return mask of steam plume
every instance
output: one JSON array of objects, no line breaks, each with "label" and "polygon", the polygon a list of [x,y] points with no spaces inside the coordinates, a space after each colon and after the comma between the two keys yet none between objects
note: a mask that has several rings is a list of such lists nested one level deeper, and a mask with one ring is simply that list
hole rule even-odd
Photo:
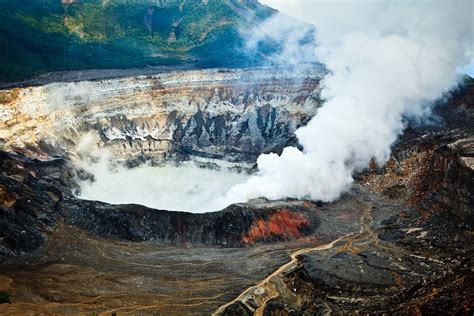
[{"label": "steam plume", "polygon": [[214,202],[215,196],[222,195],[235,184],[242,183],[248,178],[247,174],[234,172],[225,168],[221,170],[214,170],[200,167],[191,161],[178,164],[167,164],[159,167],[146,164],[133,168],[129,168],[120,162],[112,160],[112,153],[105,148],[98,148],[99,135],[92,131],[83,135],[77,144],[75,150],[76,155],[71,157],[78,168],[86,171],[93,176],[94,180],[86,179],[77,179],[81,189],[78,195],[81,199],[96,200],[116,204],[124,204],[135,203],[158,209],[199,213],[221,210]]},{"label": "steam plume", "polygon": [[[403,117],[421,117],[429,113],[429,105],[451,89],[456,82],[456,69],[468,63],[473,56],[473,1],[425,1],[414,3],[410,1],[392,2],[387,1],[349,2],[291,1],[265,0],[271,4],[278,4],[296,17],[316,25],[318,45],[314,55],[329,68],[330,74],[324,79],[322,97],[327,101],[308,125],[297,130],[296,134],[304,151],[291,147],[285,148],[280,157],[276,154],[261,155],[257,160],[259,172],[243,184],[234,186],[227,194],[219,199],[222,206],[262,196],[272,199],[290,197],[320,199],[326,201],[334,200],[353,183],[353,173],[366,167],[371,158],[381,163],[389,157],[391,146],[404,128]],[[277,14],[269,23],[282,25],[286,20]],[[283,53],[290,52],[293,58],[296,47],[284,48]],[[303,47],[304,58],[308,57],[307,47]],[[294,45],[299,41],[288,41],[288,45]]]}]

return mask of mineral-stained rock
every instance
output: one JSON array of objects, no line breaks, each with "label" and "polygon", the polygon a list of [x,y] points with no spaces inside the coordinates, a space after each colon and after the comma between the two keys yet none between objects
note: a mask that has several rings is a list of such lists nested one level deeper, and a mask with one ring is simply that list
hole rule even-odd
[{"label": "mineral-stained rock", "polygon": [[[109,237],[137,241],[143,241],[148,240],[156,242],[178,244],[239,246],[253,242],[270,242],[292,240],[308,236],[319,226],[319,217],[299,202],[263,207],[248,205],[232,205],[219,212],[200,214],[194,214],[182,212],[153,210],[139,205],[111,205],[104,203],[72,199],[64,202],[60,205],[66,223],[76,226],[91,232],[100,237]],[[274,225],[281,227],[285,225],[294,225],[291,235],[287,231],[273,230],[250,241],[248,236],[252,234],[254,230],[253,226],[254,222],[270,222]],[[303,226],[300,219],[304,219]]]},{"label": "mineral-stained rock", "polygon": [[43,86],[0,91],[0,137],[7,146],[23,147],[43,141],[62,150],[76,152],[86,134],[94,147],[106,147],[117,160],[150,159],[157,161],[165,159],[177,159],[196,156],[234,161],[254,161],[257,155],[264,151],[279,150],[292,141],[295,129],[308,121],[315,113],[320,104],[319,95],[319,81],[324,73],[318,69],[304,73],[281,70],[258,70],[211,70],[176,72],[163,74],[115,79],[66,83],[52,83]]}]

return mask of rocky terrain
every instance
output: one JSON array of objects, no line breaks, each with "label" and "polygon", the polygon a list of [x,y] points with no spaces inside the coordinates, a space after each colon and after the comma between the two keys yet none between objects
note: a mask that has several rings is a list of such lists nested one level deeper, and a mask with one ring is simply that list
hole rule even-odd
[{"label": "rocky terrain", "polygon": [[323,69],[317,68],[306,73],[277,70],[214,70],[175,72],[146,76],[130,77],[106,80],[65,83],[53,83],[38,87],[4,90],[0,92],[2,106],[0,114],[2,118],[0,137],[6,147],[25,148],[40,144],[51,147],[45,150],[50,153],[54,149],[60,156],[81,151],[81,142],[85,138],[96,148],[106,147],[117,160],[178,160],[177,156],[188,156],[221,159],[229,161],[254,161],[259,153],[278,149],[292,141],[292,132],[314,115],[320,102],[318,83],[324,73]]},{"label": "rocky terrain", "polygon": [[474,298],[471,290],[474,284],[473,249],[474,168],[472,162],[474,151],[473,124],[474,89],[472,85],[454,93],[447,105],[437,107],[437,112],[443,119],[444,126],[409,128],[394,149],[391,159],[383,166],[372,165],[367,172],[358,177],[358,183],[348,196],[354,195],[361,200],[362,213],[359,219],[358,229],[327,244],[311,248],[304,248],[290,254],[292,260],[256,285],[247,289],[234,300],[218,309],[217,314],[274,315],[368,314],[429,315],[444,313],[450,315],[472,315]]},{"label": "rocky terrain", "polygon": [[372,165],[357,177],[353,188],[334,203],[294,200],[272,201],[261,199],[229,206],[221,211],[202,214],[157,210],[138,205],[115,205],[78,199],[73,194],[79,172],[72,160],[84,150],[84,137],[92,139],[93,147],[107,148],[120,160],[127,161],[132,166],[142,161],[195,160],[207,167],[246,165],[250,171],[258,153],[278,150],[287,144],[295,144],[293,130],[317,113],[321,73],[317,70],[304,74],[257,70],[237,71],[209,70],[77,83],[57,84],[1,91],[2,113],[0,165],[0,293],[8,293],[10,304],[0,304],[0,315],[91,313],[111,314],[284,315],[352,314],[441,314],[471,315],[473,311],[473,253],[474,131],[472,126],[474,103],[474,86],[467,84],[435,108],[442,123],[434,125],[411,124],[394,147],[391,159],[383,166]]}]

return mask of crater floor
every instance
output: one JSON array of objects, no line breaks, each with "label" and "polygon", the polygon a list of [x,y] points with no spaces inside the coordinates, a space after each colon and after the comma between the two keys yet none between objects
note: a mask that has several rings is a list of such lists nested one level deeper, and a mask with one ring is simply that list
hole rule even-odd
[{"label": "crater floor", "polygon": [[[359,217],[361,208],[370,209],[370,205],[351,194],[339,202],[326,206],[308,205],[312,212],[319,214],[321,228],[316,235],[297,240],[246,247],[213,247],[188,244],[169,245],[150,242],[131,242],[99,237],[66,223],[60,223],[51,233],[48,244],[32,265],[28,259],[20,264],[5,264],[0,267],[1,290],[8,290],[13,295],[13,304],[0,304],[0,313],[7,314],[30,312],[50,314],[55,313],[136,313],[140,312],[178,315],[189,314],[210,314],[239,295],[242,290],[262,280],[290,260],[289,255],[298,249],[317,246],[360,229]],[[279,203],[278,208],[290,208],[301,201]],[[388,206],[381,211],[391,214],[395,211]]]}]

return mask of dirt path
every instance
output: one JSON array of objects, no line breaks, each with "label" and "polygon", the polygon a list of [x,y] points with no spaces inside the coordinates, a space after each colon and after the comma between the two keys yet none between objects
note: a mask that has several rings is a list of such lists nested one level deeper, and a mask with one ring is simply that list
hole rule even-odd
[{"label": "dirt path", "polygon": [[348,234],[337,239],[329,243],[314,247],[304,248],[296,251],[290,254],[290,261],[281,266],[259,283],[246,289],[237,297],[233,300],[217,309],[212,315],[220,315],[229,306],[238,301],[245,303],[250,296],[255,298],[259,297],[262,299],[258,299],[259,306],[255,312],[255,315],[262,316],[267,302],[273,298],[277,297],[279,294],[271,280],[275,277],[296,267],[298,263],[298,256],[309,252],[325,250],[332,248],[338,242],[348,237],[353,234]]},{"label": "dirt path", "polygon": [[[363,240],[366,243],[377,242],[377,234],[372,230],[373,219],[371,213],[372,206],[369,202],[365,207],[363,215],[360,219],[360,227],[359,232],[347,234],[336,239],[329,243],[320,245],[315,247],[309,247],[297,250],[290,254],[290,261],[281,266],[263,280],[255,285],[249,287],[233,300],[219,307],[212,315],[214,316],[221,315],[226,309],[226,308],[239,301],[251,310],[256,309],[253,315],[262,316],[266,306],[270,300],[281,295],[277,289],[277,285],[274,279],[278,278],[283,274],[297,267],[298,263],[298,256],[311,252],[327,250],[332,248],[339,242],[345,240],[346,244],[341,248],[351,248],[354,242]],[[255,309],[255,303],[259,306]]]}]

